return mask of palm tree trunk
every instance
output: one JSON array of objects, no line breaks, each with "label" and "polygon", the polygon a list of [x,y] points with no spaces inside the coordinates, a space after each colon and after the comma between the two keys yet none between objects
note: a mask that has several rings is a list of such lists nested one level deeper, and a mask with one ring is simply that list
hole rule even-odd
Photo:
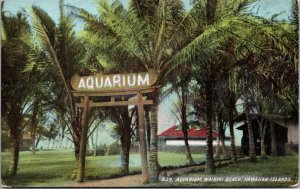
[{"label": "palm tree trunk", "polygon": [[89,100],[88,96],[85,96],[84,99],[84,106],[82,122],[82,128],[80,144],[79,156],[78,167],[77,178],[77,182],[83,182],[84,178],[85,170],[85,163],[86,151],[87,137],[89,121],[89,108],[90,110],[89,104]]},{"label": "palm tree trunk", "polygon": [[186,108],[187,100],[187,88],[184,86],[182,86],[181,89],[181,118],[182,128],[184,139],[185,146],[186,150],[186,154],[189,165],[193,165],[194,163],[191,153],[188,141],[188,131],[187,114],[187,106]]},{"label": "palm tree trunk", "polygon": [[206,168],[208,173],[210,174],[214,174],[215,172],[214,160],[213,156],[213,152],[212,125],[212,118],[213,114],[212,105],[212,82],[213,82],[211,77],[212,77],[211,73],[208,73],[208,80],[207,80],[205,88],[206,88],[205,93],[206,91],[206,111],[207,137],[206,141],[207,143],[206,162]]},{"label": "palm tree trunk", "polygon": [[267,124],[267,123],[266,119],[261,126],[264,127],[260,130],[262,131],[261,136],[261,158],[266,159],[267,157],[266,151],[265,148],[265,136]]},{"label": "palm tree trunk", "polygon": [[150,151],[150,147],[151,135],[151,129],[150,114],[150,107],[145,106],[145,113],[146,129],[146,135],[147,139],[146,137],[147,145],[147,150]]},{"label": "palm tree trunk", "polygon": [[[74,120],[73,118],[71,123],[72,131],[72,139],[74,147],[74,151],[75,161],[73,173],[71,178],[75,180],[77,178],[78,170],[79,157],[80,149],[80,145],[82,129],[82,123],[81,119],[79,115],[79,113],[78,111],[76,116],[74,116]],[[69,141],[67,139],[66,144],[66,148],[71,148],[72,148],[72,144],[70,144],[70,147],[68,147],[68,143]]]},{"label": "palm tree trunk", "polygon": [[218,134],[221,150],[220,150],[222,154],[222,158],[227,158],[228,154],[227,149],[225,145],[225,134],[223,120],[223,114],[222,114],[223,112],[219,110],[218,115],[218,133],[220,134]]},{"label": "palm tree trunk", "polygon": [[9,168],[9,175],[12,176],[16,176],[17,174],[18,164],[19,160],[20,142],[21,138],[20,134],[21,134],[19,130],[18,126],[13,130],[10,131],[12,139],[11,144],[11,160]]},{"label": "palm tree trunk", "polygon": [[35,155],[36,150],[35,146],[37,145],[35,145],[36,135],[37,126],[38,122],[37,118],[38,108],[37,110],[38,106],[34,106],[32,116],[31,133],[31,139],[32,145],[31,143],[32,149],[32,154]]},{"label": "palm tree trunk", "polygon": [[234,165],[238,165],[237,158],[236,150],[235,145],[234,127],[233,117],[233,113],[235,106],[235,102],[236,102],[234,97],[232,93],[230,96],[229,119],[230,138],[231,143],[230,147],[231,151],[231,158],[232,162]]},{"label": "palm tree trunk", "polygon": [[183,132],[184,136],[184,140],[186,151],[186,156],[189,163],[189,165],[194,165],[194,163],[191,153],[188,141],[188,139],[187,134],[188,136],[187,131],[185,131]]},{"label": "palm tree trunk", "polygon": [[219,160],[220,159],[221,149],[220,142],[220,138],[218,134],[217,143],[217,144],[215,156],[215,160]]},{"label": "palm tree trunk", "polygon": [[35,148],[37,148],[40,141],[40,137],[38,137],[35,144]]},{"label": "palm tree trunk", "polygon": [[270,124],[271,128],[270,126],[271,140],[271,153],[273,156],[276,155],[277,150],[276,149],[276,138],[275,131],[274,122],[270,121]]},{"label": "palm tree trunk", "polygon": [[222,152],[223,156],[226,156],[227,154],[224,141],[224,131],[223,126],[222,113],[220,109],[220,106],[218,106],[218,116],[217,114],[218,120],[217,118],[218,122],[218,143],[216,151],[215,159],[220,159],[221,154]]},{"label": "palm tree trunk", "polygon": [[95,136],[96,134],[95,139],[95,143],[94,152],[94,156],[97,156],[97,147],[98,139],[98,135],[99,125],[96,130]]},{"label": "palm tree trunk", "polygon": [[31,140],[32,144],[31,143],[32,148],[32,154],[35,155],[36,151],[36,144],[35,146],[36,142],[35,144],[36,137],[35,139],[35,135],[36,134],[32,135],[32,140],[31,138],[32,142]]},{"label": "palm tree trunk", "polygon": [[137,96],[138,96],[138,110],[139,124],[140,142],[141,163],[142,169],[143,184],[147,184],[149,182],[148,169],[147,151],[145,133],[145,126],[144,111],[144,107],[142,103],[142,94],[139,92]]},{"label": "palm tree trunk", "polygon": [[231,146],[230,144],[231,156],[231,160],[234,165],[238,165],[237,156],[235,145],[235,138],[234,134],[233,121],[230,121],[229,124],[230,134],[230,138]]},{"label": "palm tree trunk", "polygon": [[129,165],[130,147],[131,143],[130,128],[130,123],[125,125],[124,126],[122,131],[121,140],[121,171],[120,169],[121,174],[125,174],[124,175],[129,173]]},{"label": "palm tree trunk", "polygon": [[251,162],[255,162],[257,161],[256,156],[255,147],[253,131],[252,125],[252,121],[250,117],[250,110],[249,103],[248,94],[245,94],[245,100],[244,98],[245,107],[245,111],[247,123],[248,129],[249,148],[249,154],[250,160]]},{"label": "palm tree trunk", "polygon": [[157,133],[158,121],[157,117],[158,111],[158,107],[159,93],[158,91],[153,93],[153,104],[151,108],[151,142],[150,146],[149,163],[149,176],[150,182],[157,182],[158,180],[159,173],[158,156],[158,137]]},{"label": "palm tree trunk", "polygon": [[[74,179],[76,179],[78,171],[79,154],[80,148],[80,142],[79,140],[77,141],[73,139],[74,146],[74,150],[75,160],[73,173],[71,178]],[[67,143],[66,146],[67,148]]]}]

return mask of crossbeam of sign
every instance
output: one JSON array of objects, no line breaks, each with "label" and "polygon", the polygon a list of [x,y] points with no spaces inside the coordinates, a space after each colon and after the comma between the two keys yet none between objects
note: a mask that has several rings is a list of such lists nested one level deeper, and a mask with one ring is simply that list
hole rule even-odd
[{"label": "crossbeam of sign", "polygon": [[149,69],[148,72],[136,73],[120,74],[104,75],[100,74],[96,74],[92,76],[83,76],[81,77],[77,74],[72,76],[71,81],[71,85],[73,89],[77,91],[88,92],[95,91],[99,92],[109,90],[117,90],[136,89],[148,87],[154,85],[157,80],[157,76],[156,72],[152,69]]}]

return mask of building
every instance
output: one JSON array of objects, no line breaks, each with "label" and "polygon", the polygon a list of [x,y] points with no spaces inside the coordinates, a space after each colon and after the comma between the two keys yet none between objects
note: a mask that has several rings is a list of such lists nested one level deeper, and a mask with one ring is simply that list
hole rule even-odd
[{"label": "building", "polygon": [[[160,133],[159,136],[160,144],[166,146],[184,146],[184,138],[183,133],[180,127],[174,126],[173,126]],[[206,134],[207,130],[205,127],[203,128],[192,127],[192,128],[188,130],[188,141],[190,146],[206,146]],[[213,141],[213,145],[217,145],[217,135],[218,135],[217,131],[213,130],[212,133]],[[226,136],[225,141],[225,145],[230,145],[230,140]]]},{"label": "building", "polygon": [[[285,155],[285,148],[286,144],[290,144],[294,146],[298,147],[298,123],[288,118],[277,116],[263,116],[256,114],[250,114],[250,117],[253,130],[253,134],[255,146],[256,154],[260,155],[261,150],[260,133],[260,124],[262,119],[267,121],[265,126],[266,128],[266,132],[264,138],[264,144],[267,155],[272,153],[271,146],[272,141],[271,137],[270,122],[271,120],[274,124],[275,136],[277,155]],[[244,155],[248,155],[249,149],[248,129],[246,119],[245,112],[233,120],[239,126],[235,128],[243,132],[241,140],[241,150]]]}]

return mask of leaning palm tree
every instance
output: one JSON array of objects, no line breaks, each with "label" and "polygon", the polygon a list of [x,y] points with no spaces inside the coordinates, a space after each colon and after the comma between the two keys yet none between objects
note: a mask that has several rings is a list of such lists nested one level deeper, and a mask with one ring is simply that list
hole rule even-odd
[{"label": "leaning palm tree", "polygon": [[34,6],[32,8],[33,28],[36,34],[41,50],[45,54],[46,62],[51,64],[46,64],[42,70],[44,74],[50,75],[49,80],[52,81],[50,86],[52,89],[51,95],[55,97],[49,99],[48,103],[52,103],[52,108],[56,110],[59,113],[60,119],[63,119],[72,135],[75,149],[75,164],[74,177],[77,172],[77,166],[79,158],[81,134],[81,120],[75,108],[75,100],[71,93],[71,87],[70,82],[71,76],[79,71],[86,71],[84,64],[81,62],[85,49],[82,41],[75,36],[70,18],[63,13],[63,1],[60,1],[60,11],[61,13],[59,23],[57,26],[53,20],[52,20],[46,12],[39,8]]},{"label": "leaning palm tree", "polygon": [[179,87],[175,86],[175,92],[177,96],[178,100],[178,103],[174,103],[175,112],[174,110],[171,110],[171,111],[175,117],[176,117],[180,124],[183,135],[186,153],[186,158],[188,162],[189,165],[193,165],[194,163],[194,161],[191,154],[190,146],[188,140],[188,128],[189,130],[188,116],[189,112],[188,111],[188,98],[189,93],[187,83],[182,82]]}]

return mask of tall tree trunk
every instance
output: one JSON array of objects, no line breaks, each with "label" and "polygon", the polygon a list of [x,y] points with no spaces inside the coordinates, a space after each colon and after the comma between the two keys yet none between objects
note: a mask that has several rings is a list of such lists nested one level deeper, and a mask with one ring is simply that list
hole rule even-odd
[{"label": "tall tree trunk", "polygon": [[94,152],[94,156],[97,156],[97,149],[98,137],[98,133],[99,127],[98,125],[96,131],[95,136],[96,134],[95,139],[95,143]]},{"label": "tall tree trunk", "polygon": [[64,140],[64,134],[65,130],[64,129],[60,130],[62,131],[59,143],[59,148],[63,148],[62,147]]},{"label": "tall tree trunk", "polygon": [[37,148],[40,141],[40,137],[38,137],[35,144],[35,148]]},{"label": "tall tree trunk", "polygon": [[235,105],[236,101],[233,95],[234,94],[230,94],[229,115],[229,122],[230,136],[231,146],[230,144],[231,154],[231,158],[232,162],[234,165],[238,165],[236,150],[235,145],[234,127],[233,116],[233,112],[235,108]]},{"label": "tall tree trunk", "polygon": [[254,137],[252,125],[252,121],[250,117],[250,112],[249,101],[248,94],[245,94],[244,102],[245,104],[245,111],[247,124],[248,130],[249,149],[249,154],[250,160],[251,162],[255,162],[257,161],[256,156],[255,145],[254,141]]},{"label": "tall tree trunk", "polygon": [[191,153],[188,141],[188,139],[187,135],[188,135],[187,131],[185,131],[183,132],[184,136],[184,140],[186,151],[186,157],[189,163],[189,165],[194,165],[194,163]]},{"label": "tall tree trunk", "polygon": [[141,162],[142,170],[143,184],[147,184],[149,182],[148,171],[148,166],[147,153],[145,129],[144,109],[143,107],[144,107],[142,103],[142,95],[139,91],[138,96],[138,110],[139,124],[140,144]]},{"label": "tall tree trunk", "polygon": [[[79,155],[80,147],[80,141],[77,141],[73,139],[74,147],[74,153],[75,157],[74,168],[73,173],[71,178],[74,179],[76,179],[78,172]],[[66,146],[68,149],[67,145],[66,143]]]},{"label": "tall tree trunk", "polygon": [[262,123],[261,128],[262,126],[261,133],[261,158],[266,159],[267,157],[266,151],[265,148],[265,136],[267,124],[267,123],[266,119],[265,121],[262,121]]},{"label": "tall tree trunk", "polygon": [[223,120],[223,112],[219,110],[218,115],[218,128],[219,138],[221,149],[222,156],[223,158],[227,158],[228,154],[227,149],[225,145],[225,134]]},{"label": "tall tree trunk", "polygon": [[19,159],[20,143],[21,139],[21,132],[19,128],[19,124],[17,125],[15,125],[15,129],[10,131],[11,135],[11,160],[9,168],[9,175],[12,176],[16,176],[17,174],[18,165]]},{"label": "tall tree trunk", "polygon": [[86,96],[84,98],[84,107],[82,121],[82,128],[80,144],[79,157],[78,165],[77,182],[83,182],[85,173],[85,165],[86,149],[87,137],[89,121],[89,109],[90,111],[89,102],[89,98],[90,97]]},{"label": "tall tree trunk", "polygon": [[209,25],[213,23],[215,21],[216,7],[217,9],[218,0],[209,0],[208,2],[207,0],[206,11],[206,18],[207,22]]},{"label": "tall tree trunk", "polygon": [[36,133],[38,122],[37,116],[38,112],[38,106],[35,105],[33,108],[33,110],[31,120],[31,142],[32,150],[32,154],[35,155],[36,149],[35,141],[36,139]]},{"label": "tall tree trunk", "polygon": [[131,126],[130,122],[128,123],[123,125],[123,127],[122,134],[120,140],[121,138],[121,170],[120,170],[123,175],[124,173],[124,175],[129,173],[129,162],[130,150],[131,140],[131,136],[130,134],[131,130],[130,126]]},{"label": "tall tree trunk", "polygon": [[145,108],[144,107],[145,111],[145,115],[146,127],[146,136],[147,138],[146,137],[147,145],[147,150],[150,151],[150,147],[151,135],[151,129],[150,114],[150,106],[144,106]]},{"label": "tall tree trunk", "polygon": [[228,150],[225,144],[225,133],[223,125],[222,124],[221,131],[222,135],[221,139],[220,143],[221,141],[220,145],[221,144],[222,153],[222,157],[224,158],[228,158],[229,154],[228,156]]},{"label": "tall tree trunk", "polygon": [[211,70],[209,70],[208,73],[208,79],[206,83],[205,89],[206,107],[206,111],[207,137],[206,141],[207,143],[206,162],[206,168],[208,173],[210,174],[214,174],[215,172],[214,160],[213,153],[213,147],[212,128],[212,119],[213,113],[212,106],[212,92],[213,92],[212,88],[213,82]]},{"label": "tall tree trunk", "polygon": [[[77,110],[77,114],[75,115],[74,113],[74,117],[71,122],[72,132],[72,136],[74,148],[74,154],[75,158],[74,167],[73,173],[71,178],[75,180],[77,178],[78,170],[79,157],[80,149],[80,145],[82,129],[81,125],[82,125],[81,117],[79,113],[79,110]],[[72,148],[72,144],[70,144],[70,147],[67,146],[69,141],[67,140],[66,144],[66,148]]]},{"label": "tall tree trunk", "polygon": [[231,146],[230,144],[231,156],[231,160],[234,165],[238,165],[237,156],[235,145],[235,139],[234,132],[233,121],[230,121],[229,124],[230,134],[230,138]]},{"label": "tall tree trunk", "polygon": [[32,149],[32,154],[35,155],[36,151],[36,134],[34,134],[31,136],[31,140],[32,144],[31,143]]},{"label": "tall tree trunk", "polygon": [[187,106],[186,108],[187,100],[187,87],[183,86],[181,88],[181,116],[182,130],[184,138],[185,147],[186,149],[186,153],[187,159],[189,163],[189,165],[193,165],[194,163],[191,153],[188,141],[188,131],[187,114]]},{"label": "tall tree trunk", "polygon": [[48,144],[47,149],[51,148],[50,147],[51,142],[51,138],[48,138]]},{"label": "tall tree trunk", "polygon": [[[216,160],[220,159],[222,153],[224,153],[222,143],[222,133],[223,135],[221,127],[223,127],[223,124],[221,123],[222,121],[220,115],[220,113],[218,113],[218,119],[217,128],[218,134],[217,141],[218,139],[217,143],[217,147],[216,149],[215,158]],[[219,106],[218,108],[220,108]]]},{"label": "tall tree trunk", "polygon": [[159,173],[158,154],[158,137],[157,133],[158,125],[158,121],[157,117],[158,111],[158,107],[159,93],[157,90],[153,95],[153,104],[151,108],[151,141],[149,159],[149,176],[150,182],[157,182],[159,177]]},{"label": "tall tree trunk", "polygon": [[276,138],[275,131],[274,122],[270,121],[270,126],[271,142],[271,155],[275,156],[276,154],[277,156],[276,143]]},{"label": "tall tree trunk", "polygon": [[220,159],[221,149],[220,142],[220,138],[218,134],[217,143],[215,156],[215,160],[219,160]]}]

